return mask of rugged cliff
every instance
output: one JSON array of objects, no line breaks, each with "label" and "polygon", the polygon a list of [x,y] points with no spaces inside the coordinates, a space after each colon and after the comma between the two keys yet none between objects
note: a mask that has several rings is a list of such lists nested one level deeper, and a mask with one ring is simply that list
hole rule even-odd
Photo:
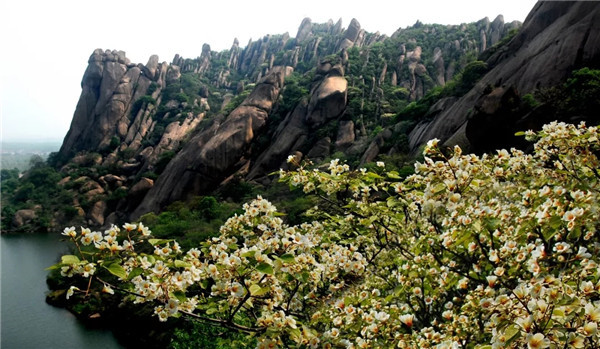
[{"label": "rugged cliff", "polygon": [[[420,146],[432,138],[438,138],[450,145],[459,144],[466,150],[484,151],[512,145],[518,142],[513,136],[516,131],[538,127],[545,122],[552,121],[537,113],[518,113],[519,98],[527,94],[539,90],[555,86],[567,80],[573,70],[585,67],[596,68],[600,67],[600,5],[596,2],[538,2],[528,16],[518,34],[506,45],[500,49],[483,56],[489,70],[470,91],[460,98],[445,102],[443,108],[435,113],[435,118],[419,123],[410,134],[410,146],[413,152],[417,153]],[[549,113],[550,118],[561,117]]]},{"label": "rugged cliff", "polygon": [[[600,68],[600,5],[595,2],[541,2],[536,4],[523,25],[517,22],[505,23],[502,16],[458,25],[422,24],[399,29],[390,37],[365,31],[355,19],[344,29],[342,22],[313,23],[308,17],[302,21],[294,39],[289,34],[267,35],[242,47],[236,38],[231,49],[216,53],[206,44],[199,49],[200,55],[192,59],[176,55],[170,64],[153,55],[146,64],[131,64],[122,51],[97,50],[92,53],[82,80],[82,92],[70,129],[58,154],[53,155],[49,161],[62,174],[30,178],[28,186],[18,187],[13,198],[20,200],[13,215],[2,215],[15,225],[34,224],[37,219],[46,226],[72,224],[106,225],[140,217],[147,212],[156,212],[173,202],[199,195],[217,194],[229,199],[228,189],[249,185],[269,186],[277,177],[269,174],[289,166],[286,159],[319,163],[336,157],[356,168],[381,159],[405,174],[412,172],[411,157],[418,156],[421,146],[431,138],[440,138],[446,145],[459,144],[467,150],[482,152],[502,147],[525,146],[513,134],[558,118],[597,122],[600,73],[593,69]],[[42,180],[58,182],[53,200],[36,203],[32,189]]]},{"label": "rugged cliff", "polygon": [[243,47],[235,39],[230,50],[215,52],[206,44],[202,46],[199,58],[189,59],[176,55],[169,65],[152,55],[146,65],[130,63],[123,51],[95,50],[82,80],[82,92],[70,129],[54,162],[69,176],[62,185],[78,192],[74,205],[89,224],[102,225],[124,219],[133,212],[132,219],[148,211],[156,211],[173,201],[215,190],[222,184],[240,180],[268,184],[274,179],[267,174],[287,166],[285,159],[291,155],[299,161],[309,159],[317,163],[335,155],[358,165],[372,160],[388,147],[385,143],[395,139],[385,127],[391,125],[397,112],[426,95],[428,91],[446,84],[481,52],[518,28],[520,23],[505,23],[499,15],[492,23],[487,18],[475,23],[455,25],[417,24],[399,30],[390,37],[365,31],[355,18],[345,29],[341,22],[313,23],[308,17],[302,21],[294,39],[288,34],[266,36]]}]

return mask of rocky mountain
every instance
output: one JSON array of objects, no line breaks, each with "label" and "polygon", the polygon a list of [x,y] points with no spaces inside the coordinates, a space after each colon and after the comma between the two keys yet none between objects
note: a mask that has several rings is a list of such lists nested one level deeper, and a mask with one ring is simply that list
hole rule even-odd
[{"label": "rocky mountain", "polygon": [[153,55],[145,65],[130,63],[123,51],[97,50],[91,55],[82,82],[82,91],[70,129],[59,152],[49,161],[64,174],[60,184],[73,195],[74,217],[96,226],[137,218],[149,211],[158,212],[170,203],[242,183],[269,185],[276,177],[269,174],[287,166],[286,159],[291,156],[297,161],[312,160],[315,164],[339,157],[355,168],[381,158],[410,173],[411,156],[417,156],[423,143],[436,136],[448,145],[458,144],[472,151],[484,151],[514,144],[513,132],[540,124],[556,114],[546,114],[551,98],[534,100],[533,94],[557,86],[568,80],[574,69],[599,66],[599,6],[594,2],[539,2],[524,22],[505,23],[502,16],[458,25],[424,24],[418,21],[413,26],[398,29],[392,36],[366,32],[355,18],[345,29],[342,22],[313,23],[308,17],[302,21],[294,39],[286,34],[265,36],[242,47],[236,38],[229,50],[214,52],[205,43],[196,59],[175,56],[170,64]]},{"label": "rocky mountain", "polygon": [[599,68],[600,64],[600,5],[596,2],[538,2],[527,17],[519,33],[505,46],[486,55],[486,62],[489,70],[468,93],[458,99],[450,98],[437,102],[444,105],[432,119],[419,123],[411,132],[409,136],[410,146],[413,152],[418,152],[419,147],[432,138],[439,138],[448,145],[459,144],[466,150],[482,151],[505,147],[517,141],[510,140],[516,131],[533,128],[538,128],[545,122],[551,121],[553,116],[546,118],[538,113],[520,113],[515,110],[520,96],[557,85],[566,80],[573,70],[585,67]]},{"label": "rocky mountain", "polygon": [[[82,213],[91,224],[108,224],[131,212],[134,218],[148,211],[156,211],[173,201],[212,191],[220,185],[241,180],[267,184],[273,180],[268,174],[286,165],[287,156],[319,162],[334,154],[343,156],[357,164],[373,160],[380,151],[375,145],[391,132],[380,132],[392,122],[396,111],[422,98],[429,90],[445,84],[478,54],[518,28],[520,23],[505,23],[501,15],[491,22],[487,18],[475,23],[456,25],[426,25],[418,22],[413,26],[400,29],[390,37],[365,31],[355,18],[345,29],[341,22],[313,23],[308,17],[302,21],[294,39],[288,34],[266,36],[243,47],[235,39],[230,50],[215,53],[205,43],[198,58],[188,59],[176,55],[169,65],[153,55],[145,65],[130,63],[123,51],[95,50],[91,56],[82,80],[82,93],[69,131],[60,150],[53,160],[67,175],[84,166],[92,166],[91,173],[66,179],[64,185],[71,187],[75,181],[86,206]],[[116,196],[122,199],[105,200]]]}]

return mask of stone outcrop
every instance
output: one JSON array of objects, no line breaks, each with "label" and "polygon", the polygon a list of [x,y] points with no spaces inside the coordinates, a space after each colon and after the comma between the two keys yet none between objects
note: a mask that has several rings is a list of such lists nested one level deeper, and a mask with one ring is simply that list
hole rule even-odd
[{"label": "stone outcrop", "polygon": [[283,86],[286,70],[282,67],[274,67],[270,73],[259,82],[242,104],[231,112],[225,120],[223,116],[214,122],[212,126],[195,135],[168,165],[163,174],[148,193],[139,207],[133,212],[132,217],[138,217],[144,213],[157,210],[169,202],[183,198],[188,194],[200,192],[216,185],[224,178],[235,172],[247,161],[245,157],[251,142],[257,133],[261,132],[266,123],[267,118]]},{"label": "stone outcrop", "polygon": [[132,108],[137,100],[146,94],[148,88],[152,82],[158,82],[164,74],[165,65],[158,65],[158,57],[151,57],[147,66],[131,64],[123,51],[104,51],[97,49],[90,57],[82,82],[82,92],[74,114],[70,129],[63,142],[59,154],[63,158],[68,158],[80,151],[102,149],[109,146],[113,137],[117,137],[119,141],[124,140],[128,133],[133,132],[131,128],[139,128],[144,122],[136,119],[143,118],[143,114],[131,115]]},{"label": "stone outcrop", "polygon": [[349,26],[346,30],[338,46],[338,49],[341,50],[349,48],[355,45],[360,46],[362,39],[364,39],[365,32],[361,28],[360,23],[353,17]]},{"label": "stone outcrop", "polygon": [[304,41],[309,38],[312,33],[311,32],[312,26],[312,22],[310,18],[304,18],[301,23],[298,30],[296,37],[296,41],[299,43]]},{"label": "stone outcrop", "polygon": [[323,62],[318,66],[317,75],[320,80],[314,82],[309,99],[301,102],[294,109],[281,123],[272,138],[270,146],[260,155],[252,166],[246,178],[255,179],[282,166],[289,155],[295,155],[303,152],[299,151],[309,147],[313,150],[312,157],[321,158],[328,155],[331,139],[323,140],[318,147],[308,143],[311,131],[325,124],[342,116],[346,106],[347,98],[347,80],[343,77],[344,69],[339,65],[332,65],[327,62]]},{"label": "stone outcrop", "polygon": [[347,96],[347,82],[345,78],[341,76],[336,76],[335,69],[332,77],[328,76],[317,86],[313,90],[309,103],[306,118],[307,123],[312,127],[317,127],[323,124],[332,118],[339,117],[345,108]]},{"label": "stone outcrop", "polygon": [[101,200],[94,203],[91,208],[87,214],[88,224],[95,226],[100,226],[104,225],[105,219],[105,212],[107,208],[107,203]]},{"label": "stone outcrop", "polygon": [[354,122],[351,119],[346,121],[341,121],[339,126],[336,140],[335,145],[336,150],[342,151],[349,147],[354,142],[355,138]]},{"label": "stone outcrop", "polygon": [[[491,68],[469,92],[437,114],[433,120],[422,122],[410,134],[410,145],[413,153],[417,153],[420,146],[432,138],[438,138],[447,144],[459,144],[468,152],[474,139],[479,135],[491,134],[502,128],[508,122],[502,118],[490,118],[490,110],[484,107],[473,115],[473,108],[503,97],[507,91],[515,91],[519,96],[531,92],[535,89],[554,86],[565,80],[574,68],[588,66],[597,67],[600,52],[600,7],[597,2],[538,2],[528,16],[519,32],[504,49],[496,51],[486,61]],[[489,27],[498,29],[501,18],[497,18]],[[474,121],[479,117],[485,118],[486,122]],[[490,92],[488,86],[497,87]],[[476,130],[472,127],[476,122],[478,126]]]},{"label": "stone outcrop", "polygon": [[37,214],[35,210],[31,209],[22,209],[15,212],[12,223],[15,228],[20,228],[37,218]]}]

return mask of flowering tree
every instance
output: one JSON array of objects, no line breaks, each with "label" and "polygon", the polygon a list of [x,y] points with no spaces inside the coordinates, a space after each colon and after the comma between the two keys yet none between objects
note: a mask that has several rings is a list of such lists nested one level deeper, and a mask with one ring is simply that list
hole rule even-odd
[{"label": "flowering tree", "polygon": [[[77,247],[78,254],[65,256],[57,266],[64,276],[88,277],[88,289],[71,288],[66,295],[88,292],[93,280],[98,280],[109,294],[117,290],[133,302],[154,304],[156,317],[163,322],[169,317],[186,316],[256,336],[259,348],[289,347],[408,348],[506,348],[599,348],[600,294],[599,235],[600,144],[596,127],[551,123],[538,133],[526,132],[526,138],[537,141],[532,155],[516,150],[499,150],[495,155],[463,155],[460,148],[440,149],[436,140],[430,141],[424,151],[424,162],[415,164],[415,174],[403,179],[380,163],[374,172],[354,171],[334,159],[327,170],[300,167],[296,172],[281,172],[281,180],[321,199],[321,204],[308,212],[314,221],[295,226],[286,225],[272,204],[260,197],[244,206],[244,213],[231,218],[220,228],[220,235],[185,253],[174,240],[152,239],[147,226],[127,224],[101,233],[67,228],[64,232]],[[113,276],[113,281],[98,277],[97,268],[107,269]]]}]

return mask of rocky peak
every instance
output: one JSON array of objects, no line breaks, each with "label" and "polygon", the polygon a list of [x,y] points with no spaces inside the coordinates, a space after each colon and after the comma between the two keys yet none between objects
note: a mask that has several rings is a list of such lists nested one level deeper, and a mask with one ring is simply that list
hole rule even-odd
[{"label": "rocky peak", "polygon": [[349,26],[344,33],[343,37],[342,37],[338,46],[338,50],[341,50],[349,48],[355,45],[360,47],[360,44],[364,38],[364,30],[362,30],[359,22],[353,17]]},{"label": "rocky peak", "polygon": [[297,33],[296,38],[297,43],[299,43],[305,41],[311,34],[312,24],[312,20],[307,17],[302,20]]},{"label": "rocky peak", "polygon": [[157,81],[164,72],[164,66],[158,66],[158,57],[152,56],[147,65],[140,67],[130,63],[123,51],[102,50],[98,49],[91,54],[82,82],[82,92],[74,114],[70,129],[65,138],[58,155],[65,160],[82,150],[91,150],[96,151],[110,146],[112,138],[117,137],[120,141],[128,134],[130,127],[136,123],[131,111],[134,106],[134,102],[146,94],[147,90],[151,83]]}]

